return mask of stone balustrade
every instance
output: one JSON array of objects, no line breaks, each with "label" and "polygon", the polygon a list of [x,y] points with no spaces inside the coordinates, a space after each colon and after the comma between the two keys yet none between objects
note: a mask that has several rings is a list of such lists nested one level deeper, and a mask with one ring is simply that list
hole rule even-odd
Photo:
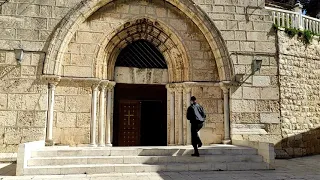
[{"label": "stone balustrade", "polygon": [[274,24],[280,27],[293,28],[293,29],[308,30],[316,34],[320,34],[320,19],[313,18],[309,16],[304,15],[303,12],[302,6],[299,2],[294,9],[295,10],[291,11],[276,8],[268,7],[265,8],[271,12],[272,19]]}]

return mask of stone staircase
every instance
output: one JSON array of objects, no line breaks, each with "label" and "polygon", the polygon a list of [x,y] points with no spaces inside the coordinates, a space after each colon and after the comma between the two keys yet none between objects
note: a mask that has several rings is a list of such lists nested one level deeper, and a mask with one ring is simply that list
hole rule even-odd
[{"label": "stone staircase", "polygon": [[243,147],[228,145],[215,145],[200,148],[201,157],[191,157],[193,150],[191,146],[183,146],[179,147],[175,146],[161,147],[84,147],[47,147],[31,151],[30,158],[26,159],[26,163],[23,169],[23,175],[54,175],[77,174],[94,174],[117,173],[132,173],[155,172],[194,171],[229,171],[240,170],[244,171],[249,170],[264,170],[268,169],[268,164],[264,162],[262,156],[258,155],[257,150],[252,148]]}]

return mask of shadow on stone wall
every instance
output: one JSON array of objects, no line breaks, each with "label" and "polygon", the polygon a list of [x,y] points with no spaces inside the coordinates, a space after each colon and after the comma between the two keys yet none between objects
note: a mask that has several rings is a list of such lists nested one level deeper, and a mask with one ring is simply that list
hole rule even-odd
[{"label": "shadow on stone wall", "polygon": [[276,158],[281,159],[298,157],[305,156],[320,154],[320,128],[316,128],[309,131],[282,139],[282,141],[276,144],[275,143],[275,147],[280,147],[283,149],[276,149]]}]

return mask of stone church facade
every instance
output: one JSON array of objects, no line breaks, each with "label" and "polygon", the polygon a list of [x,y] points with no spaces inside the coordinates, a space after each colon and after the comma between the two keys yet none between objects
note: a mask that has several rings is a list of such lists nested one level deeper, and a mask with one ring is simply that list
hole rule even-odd
[{"label": "stone church facade", "polygon": [[[319,62],[320,42],[314,41],[308,48],[296,39],[290,39],[282,32],[275,32],[272,27],[272,21],[269,13],[264,7],[264,0],[106,0],[79,0],[65,1],[59,0],[23,1],[11,0],[0,5],[0,152],[16,152],[20,143],[46,139],[47,145],[67,145],[78,146],[88,144],[93,146],[130,145],[145,145],[138,139],[144,135],[127,129],[131,123],[138,129],[143,126],[140,120],[144,113],[139,104],[142,100],[149,101],[147,94],[152,92],[162,97],[164,120],[164,132],[160,136],[165,138],[164,145],[190,145],[190,127],[185,114],[191,96],[196,96],[200,104],[205,108],[207,115],[205,126],[200,133],[204,144],[230,143],[234,140],[242,140],[274,143],[276,148],[294,156],[299,156],[320,152],[319,140],[311,138],[320,134],[316,132],[320,122],[317,115],[319,98],[310,89],[316,90],[318,86],[319,72],[305,68],[313,67],[312,63]],[[151,43],[164,57],[167,69],[116,66],[118,57],[123,49],[132,43],[141,40]],[[134,93],[125,89],[138,88],[145,93],[128,97],[124,95]],[[260,71],[253,71],[253,64],[258,60],[263,62]],[[20,65],[16,59],[19,49],[23,49],[24,54]],[[308,60],[310,66],[302,65],[299,61]],[[148,128],[156,130],[159,126],[151,124]],[[309,78],[314,79],[313,83],[307,85]],[[162,88],[159,92],[150,87]],[[127,123],[123,130],[120,123]],[[146,131],[144,136],[153,135]],[[313,77],[306,76],[314,73]]]}]

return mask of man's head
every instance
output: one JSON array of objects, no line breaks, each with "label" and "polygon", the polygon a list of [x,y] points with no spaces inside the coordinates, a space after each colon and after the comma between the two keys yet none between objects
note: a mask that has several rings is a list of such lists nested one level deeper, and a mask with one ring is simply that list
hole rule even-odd
[{"label": "man's head", "polygon": [[192,96],[190,100],[191,105],[192,104],[195,104],[196,102],[196,97],[194,96]]}]

